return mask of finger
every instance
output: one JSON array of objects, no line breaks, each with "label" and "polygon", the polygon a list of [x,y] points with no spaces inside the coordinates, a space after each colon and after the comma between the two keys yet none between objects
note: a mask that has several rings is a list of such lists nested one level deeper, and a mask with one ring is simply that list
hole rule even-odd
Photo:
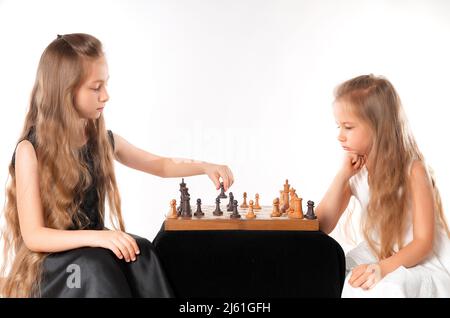
[{"label": "finger", "polygon": [[129,262],[130,258],[130,256],[128,250],[122,242],[118,239],[114,239],[113,242],[120,250],[122,254],[123,255],[126,262]]},{"label": "finger", "polygon": [[367,279],[370,275],[370,273],[366,273],[366,272],[362,274],[359,278],[354,281],[353,286],[354,287],[360,287],[363,283],[367,281]]},{"label": "finger", "polygon": [[108,247],[119,259],[123,259],[123,256],[119,249],[115,246],[115,244],[111,242],[109,246]]},{"label": "finger", "polygon": [[123,243],[129,254],[129,260],[135,261],[136,260],[135,251],[131,243],[124,237],[126,236],[123,236],[119,238],[122,243]]},{"label": "finger", "polygon": [[358,158],[356,154],[350,154],[349,157],[350,155],[350,160],[352,165],[354,165],[357,161]]},{"label": "finger", "polygon": [[214,173],[212,177],[213,178],[211,178],[214,183],[216,187],[216,190],[219,190],[220,188],[220,175],[219,175],[216,173]]},{"label": "finger", "polygon": [[138,245],[135,239],[129,235],[130,234],[125,233],[124,237],[129,241],[132,246],[134,250],[135,255],[136,254],[139,254],[140,252]]},{"label": "finger", "polygon": [[360,156],[357,160],[357,163],[355,167],[357,171],[358,170],[360,169],[362,165],[362,160]]},{"label": "finger", "polygon": [[230,181],[229,177],[225,172],[223,177],[225,181],[224,180],[225,189],[227,192],[230,186]]},{"label": "finger", "polygon": [[361,287],[362,289],[367,290],[371,288],[371,287],[374,283],[373,275],[369,275],[369,276],[366,281],[366,282],[363,283]]},{"label": "finger", "polygon": [[352,285],[356,279],[357,280],[364,272],[364,268],[362,267],[357,267],[352,271],[352,275],[350,279],[349,278],[349,283]]},{"label": "finger", "polygon": [[352,273],[356,273],[354,274],[358,273],[358,275],[363,272],[365,271],[366,267],[365,265],[360,265],[356,266],[354,269],[353,267]]}]

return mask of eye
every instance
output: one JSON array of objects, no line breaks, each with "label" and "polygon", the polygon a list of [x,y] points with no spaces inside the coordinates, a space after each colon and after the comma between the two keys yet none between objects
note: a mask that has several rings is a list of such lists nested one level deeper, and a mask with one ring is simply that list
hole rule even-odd
[{"label": "eye", "polygon": [[350,130],[354,128],[352,127],[347,126],[343,128],[347,129],[345,130]]},{"label": "eye", "polygon": [[101,87],[100,85],[98,88],[90,88],[95,91],[99,91]]}]

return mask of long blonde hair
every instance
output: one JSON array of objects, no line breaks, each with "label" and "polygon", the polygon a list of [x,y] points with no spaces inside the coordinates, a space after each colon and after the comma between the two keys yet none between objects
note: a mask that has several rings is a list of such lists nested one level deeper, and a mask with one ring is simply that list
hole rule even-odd
[{"label": "long blonde hair", "polygon": [[[368,180],[371,193],[366,213],[362,219],[362,232],[371,249],[379,259],[385,259],[395,253],[395,246],[402,248],[404,244],[403,240],[407,224],[408,202],[411,191],[408,180],[409,168],[413,161],[418,160],[425,164],[424,159],[408,126],[407,120],[399,97],[393,86],[386,78],[370,74],[356,77],[341,84],[335,89],[335,100],[343,101],[356,116],[368,124],[373,132],[373,147],[370,154],[371,169]],[[428,166],[428,171],[434,192],[435,213],[449,236],[450,234],[444,215],[440,196],[432,170]],[[379,241],[375,240],[373,233],[378,234]]]},{"label": "long blonde hair", "polygon": [[[49,44],[40,58],[35,83],[31,93],[29,109],[25,119],[24,126],[18,142],[28,137],[32,129],[36,134],[35,149],[38,161],[39,185],[43,208],[45,227],[66,230],[80,227],[85,216],[79,210],[83,195],[93,182],[87,164],[77,146],[77,136],[84,130],[88,139],[89,147],[94,164],[95,181],[98,197],[98,213],[102,226],[104,221],[105,207],[105,196],[107,196],[110,209],[110,220],[114,228],[125,230],[121,210],[121,202],[113,166],[113,149],[108,139],[103,116],[93,120],[81,121],[74,105],[74,99],[79,88],[87,77],[90,63],[104,56],[101,42],[92,35],[78,33],[59,36]],[[49,254],[30,251],[24,243],[20,230],[16,199],[16,180],[14,163],[9,164],[10,182],[7,187],[6,200],[4,214],[6,222],[1,236],[4,241],[4,256],[0,275],[5,278],[0,290],[1,297],[30,297],[39,296],[43,260]]]}]

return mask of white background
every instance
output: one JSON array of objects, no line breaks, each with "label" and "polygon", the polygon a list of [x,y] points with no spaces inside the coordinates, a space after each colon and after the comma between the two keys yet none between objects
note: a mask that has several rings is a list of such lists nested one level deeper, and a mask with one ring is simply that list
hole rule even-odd
[{"label": "white background", "polygon": [[[263,205],[270,205],[287,177],[303,199],[305,209],[307,200],[320,201],[340,164],[342,151],[336,140],[337,130],[331,111],[332,91],[337,84],[354,76],[370,73],[386,76],[397,88],[419,145],[430,165],[434,168],[448,218],[450,191],[449,147],[450,125],[447,118],[449,111],[450,1],[332,1],[255,1],[247,0],[225,1],[200,0],[158,1],[4,1],[0,1],[0,177],[2,187],[7,181],[7,169],[24,120],[39,59],[45,47],[59,34],[82,32],[94,35],[102,41],[108,59],[110,75],[109,91],[111,98],[104,111],[107,127],[142,149],[164,156],[191,158],[229,165],[236,176],[232,190],[240,201],[243,190],[253,196],[258,191]],[[163,179],[116,164],[116,168],[127,230],[152,240],[162,224],[172,198],[179,200],[178,185],[181,179]],[[205,176],[186,178],[193,203],[198,197],[206,204],[213,204],[217,193],[211,181]],[[332,233],[347,250],[340,232],[336,231]],[[0,201],[4,203],[5,195],[1,190]]]}]

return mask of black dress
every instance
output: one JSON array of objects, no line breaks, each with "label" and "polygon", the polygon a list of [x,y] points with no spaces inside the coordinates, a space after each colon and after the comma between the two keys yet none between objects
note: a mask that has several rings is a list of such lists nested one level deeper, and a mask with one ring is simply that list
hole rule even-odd
[{"label": "black dress", "polygon": [[[40,285],[40,297],[142,297],[163,298],[174,297],[173,292],[152,243],[144,238],[131,234],[139,246],[140,254],[136,256],[136,261],[127,263],[124,259],[118,259],[116,255],[108,249],[91,247],[86,247],[55,253],[51,253],[44,259],[42,278]],[[98,214],[98,197],[94,181],[92,186],[87,190],[83,197],[83,201],[80,210],[87,216],[88,224],[82,229],[93,230],[104,230],[104,225]],[[89,143],[81,149],[92,174],[93,168],[93,162],[89,152]],[[35,131],[33,127],[26,138],[36,147]],[[108,130],[109,139],[114,148],[114,140],[112,132]],[[13,166],[15,162],[15,151],[12,160]]]}]

